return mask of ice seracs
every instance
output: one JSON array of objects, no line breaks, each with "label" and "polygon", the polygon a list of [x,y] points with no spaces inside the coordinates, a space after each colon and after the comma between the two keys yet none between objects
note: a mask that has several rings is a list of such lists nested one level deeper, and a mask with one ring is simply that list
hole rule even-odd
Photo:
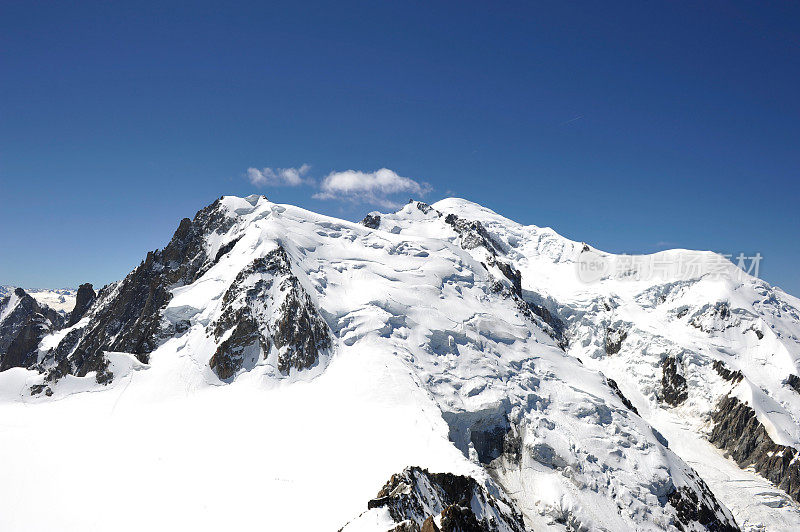
[{"label": "ice seracs", "polygon": [[[780,452],[780,444],[797,449],[799,396],[786,384],[796,375],[800,324],[797,299],[738,269],[724,257],[708,252],[673,250],[646,257],[624,257],[595,252],[615,266],[589,282],[581,278],[580,261],[586,250],[546,229],[516,224],[473,204],[459,200],[445,200],[433,207],[483,222],[497,241],[508,244],[506,258],[521,272],[525,297],[542,303],[565,323],[567,352],[611,376],[647,420],[661,430],[679,452],[692,463],[735,512],[743,528],[793,529],[798,526],[796,502],[779,495],[770,483],[743,475],[726,460],[698,459],[698,448],[709,454],[709,440],[731,452],[742,467],[752,466],[762,475],[793,492],[796,462],[788,458],[777,465],[770,457],[794,455],[792,451]],[[766,441],[755,446],[747,440],[758,436]],[[695,268],[699,264],[711,265],[705,271]]]}]

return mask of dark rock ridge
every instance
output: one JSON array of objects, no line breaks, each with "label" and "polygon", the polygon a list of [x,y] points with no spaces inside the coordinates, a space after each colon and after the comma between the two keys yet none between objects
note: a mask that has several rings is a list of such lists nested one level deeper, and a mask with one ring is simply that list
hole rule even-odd
[{"label": "dark rock ridge", "polygon": [[78,337],[66,338],[49,354],[47,380],[53,382],[67,374],[84,376],[91,372],[97,372],[97,383],[107,383],[114,377],[108,370],[108,362],[103,355],[103,351],[120,351],[134,354],[143,363],[148,363],[149,355],[158,345],[162,310],[171,298],[170,290],[174,287],[192,283],[214,264],[206,254],[205,238],[215,232],[225,232],[233,225],[233,219],[228,217],[218,200],[197,213],[193,219],[183,219],[168,245],[162,250],[150,251],[143,262],[123,280],[101,292],[90,323]]},{"label": "dark rock ridge", "polygon": [[672,406],[677,406],[682,403],[687,399],[688,395],[687,381],[682,374],[682,370],[680,362],[676,357],[671,355],[666,357],[662,363],[662,395],[664,402]]},{"label": "dark rock ridge", "polygon": [[[545,307],[529,303],[518,292],[499,281],[495,280],[491,286],[491,290],[502,297],[513,301],[518,311],[530,321],[536,325],[558,343],[558,344],[564,350],[566,346],[566,340],[562,335],[562,329],[560,320],[552,316]],[[546,321],[550,318],[551,322]]]},{"label": "dark rock ridge", "polygon": [[742,372],[738,370],[734,371],[730,370],[722,361],[716,360],[713,364],[714,369],[724,380],[729,381],[735,384],[739,383],[743,378]]},{"label": "dark rock ridge", "polygon": [[462,219],[454,214],[448,214],[445,218],[445,222],[452,227],[455,232],[460,236],[462,247],[467,250],[479,247],[483,247],[495,254],[503,251],[502,247],[491,235],[484,227],[480,221]]},{"label": "dark rock ridge", "polygon": [[96,298],[96,294],[91,283],[86,283],[79,286],[76,296],[76,301],[75,306],[69,316],[66,327],[69,327],[75,324],[83,317],[94,302]]},{"label": "dark rock ridge", "polygon": [[[525,530],[522,517],[510,501],[498,495],[492,495],[472,477],[445,473],[433,473],[418,467],[408,467],[401,473],[393,475],[380,491],[375,499],[369,501],[368,508],[386,508],[394,521],[403,527],[394,530],[440,530],[444,532],[469,531],[492,532],[496,531],[521,532]],[[441,515],[441,527],[437,527],[433,519]]]},{"label": "dark rock ridge", "polygon": [[[0,299],[0,314],[7,314],[0,324],[0,372],[15,367],[33,368],[38,362],[38,345],[43,337],[53,331],[60,329],[63,324],[63,318],[59,313],[47,306],[39,303],[21,288],[16,288],[13,294]],[[13,304],[13,309],[8,308]]]},{"label": "dark rock ridge", "polygon": [[527,292],[526,295],[525,300],[531,311],[552,328],[556,338],[563,349],[567,349],[568,341],[564,333],[566,329],[564,322],[555,314],[549,310],[547,306],[534,302],[529,299],[531,292]]},{"label": "dark rock ridge", "polygon": [[800,393],[800,377],[791,373],[787,379],[786,379],[785,383],[795,391],[795,392]]},{"label": "dark rock ridge", "polygon": [[297,278],[292,272],[288,255],[281,246],[266,255],[255,260],[238,275],[223,297],[222,317],[208,328],[218,341],[227,335],[208,363],[221,380],[229,380],[242,369],[251,369],[261,356],[266,356],[273,345],[278,352],[277,365],[280,372],[287,375],[291,369],[300,370],[311,368],[319,361],[320,353],[332,345],[331,334],[324,320]]},{"label": "dark rock ridge", "polygon": [[606,377],[606,382],[607,384],[621,400],[626,407],[633,412],[638,415],[639,413],[635,407],[626,396],[624,396],[615,380]]},{"label": "dark rock ridge", "polygon": [[258,360],[260,354],[251,350],[248,354],[248,349],[256,346],[260,348],[260,353],[268,353],[270,346],[269,341],[259,333],[258,322],[240,312],[235,318],[237,320],[229,337],[221,343],[209,361],[209,365],[221,380],[229,381],[246,365],[252,368]]},{"label": "dark rock ridge", "polygon": [[743,468],[752,466],[760,474],[788,493],[794,499],[800,503],[800,463],[797,459],[798,453],[797,449],[777,444],[771,439],[762,423],[758,419],[753,409],[735,397],[726,396],[719,403],[712,416],[714,424],[709,440],[720,448],[725,449],[736,462]]}]

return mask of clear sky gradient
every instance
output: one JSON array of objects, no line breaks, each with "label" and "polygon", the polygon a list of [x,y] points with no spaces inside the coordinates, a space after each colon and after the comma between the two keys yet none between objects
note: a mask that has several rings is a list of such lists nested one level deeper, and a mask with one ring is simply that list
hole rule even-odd
[{"label": "clear sky gradient", "polygon": [[319,186],[256,187],[247,180],[247,168],[312,166],[306,177],[318,182],[332,171],[389,169],[433,188],[422,199],[432,201],[452,195],[474,200],[520,222],[552,227],[564,235],[616,253],[647,253],[675,247],[764,255],[760,276],[800,296],[800,3],[665,2],[587,3],[419,2],[308,3],[36,2],[0,2],[0,284],[40,287],[74,286],[86,280],[99,285],[124,277],[150,250],[165,245],[180,220],[224,194],[264,193],[271,199],[354,220],[377,207],[360,201],[312,198]]}]

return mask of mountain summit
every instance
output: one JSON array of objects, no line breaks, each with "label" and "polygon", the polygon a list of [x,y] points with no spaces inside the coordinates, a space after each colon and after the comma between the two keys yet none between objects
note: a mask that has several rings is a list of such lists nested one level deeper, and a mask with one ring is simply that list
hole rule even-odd
[{"label": "mountain summit", "polygon": [[254,197],[224,197],[183,221],[165,248],[151,252],[128,276],[97,291],[82,284],[74,310],[66,318],[19,290],[0,299],[0,414],[5,454],[13,458],[0,485],[0,528],[140,529],[145,528],[317,530],[488,530],[788,530],[800,528],[800,366],[800,300],[748,274],[714,253],[676,250],[645,256],[615,256],[562,237],[550,229],[521,225],[475,203],[452,198],[430,205],[414,200],[395,213],[371,213],[357,224]]}]

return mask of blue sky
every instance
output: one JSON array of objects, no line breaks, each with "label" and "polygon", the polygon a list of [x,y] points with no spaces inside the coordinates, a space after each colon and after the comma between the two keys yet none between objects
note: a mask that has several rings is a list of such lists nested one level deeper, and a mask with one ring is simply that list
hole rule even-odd
[{"label": "blue sky", "polygon": [[[354,220],[377,208],[374,196],[320,198],[319,182],[331,172],[388,170],[428,186],[418,190],[428,202],[452,195],[469,198],[523,223],[550,226],[566,236],[612,252],[649,253],[673,246],[762,255],[761,277],[800,295],[799,201],[800,197],[800,4],[727,2],[537,3],[408,2],[266,3],[120,3],[3,1],[0,12],[0,283],[36,287],[74,286],[87,280],[99,285],[123,277],[150,250],[165,245],[180,220],[224,194],[264,193],[271,199]],[[247,168],[297,168],[309,164],[299,186],[253,186]],[[391,198],[408,200],[405,189]]]}]

